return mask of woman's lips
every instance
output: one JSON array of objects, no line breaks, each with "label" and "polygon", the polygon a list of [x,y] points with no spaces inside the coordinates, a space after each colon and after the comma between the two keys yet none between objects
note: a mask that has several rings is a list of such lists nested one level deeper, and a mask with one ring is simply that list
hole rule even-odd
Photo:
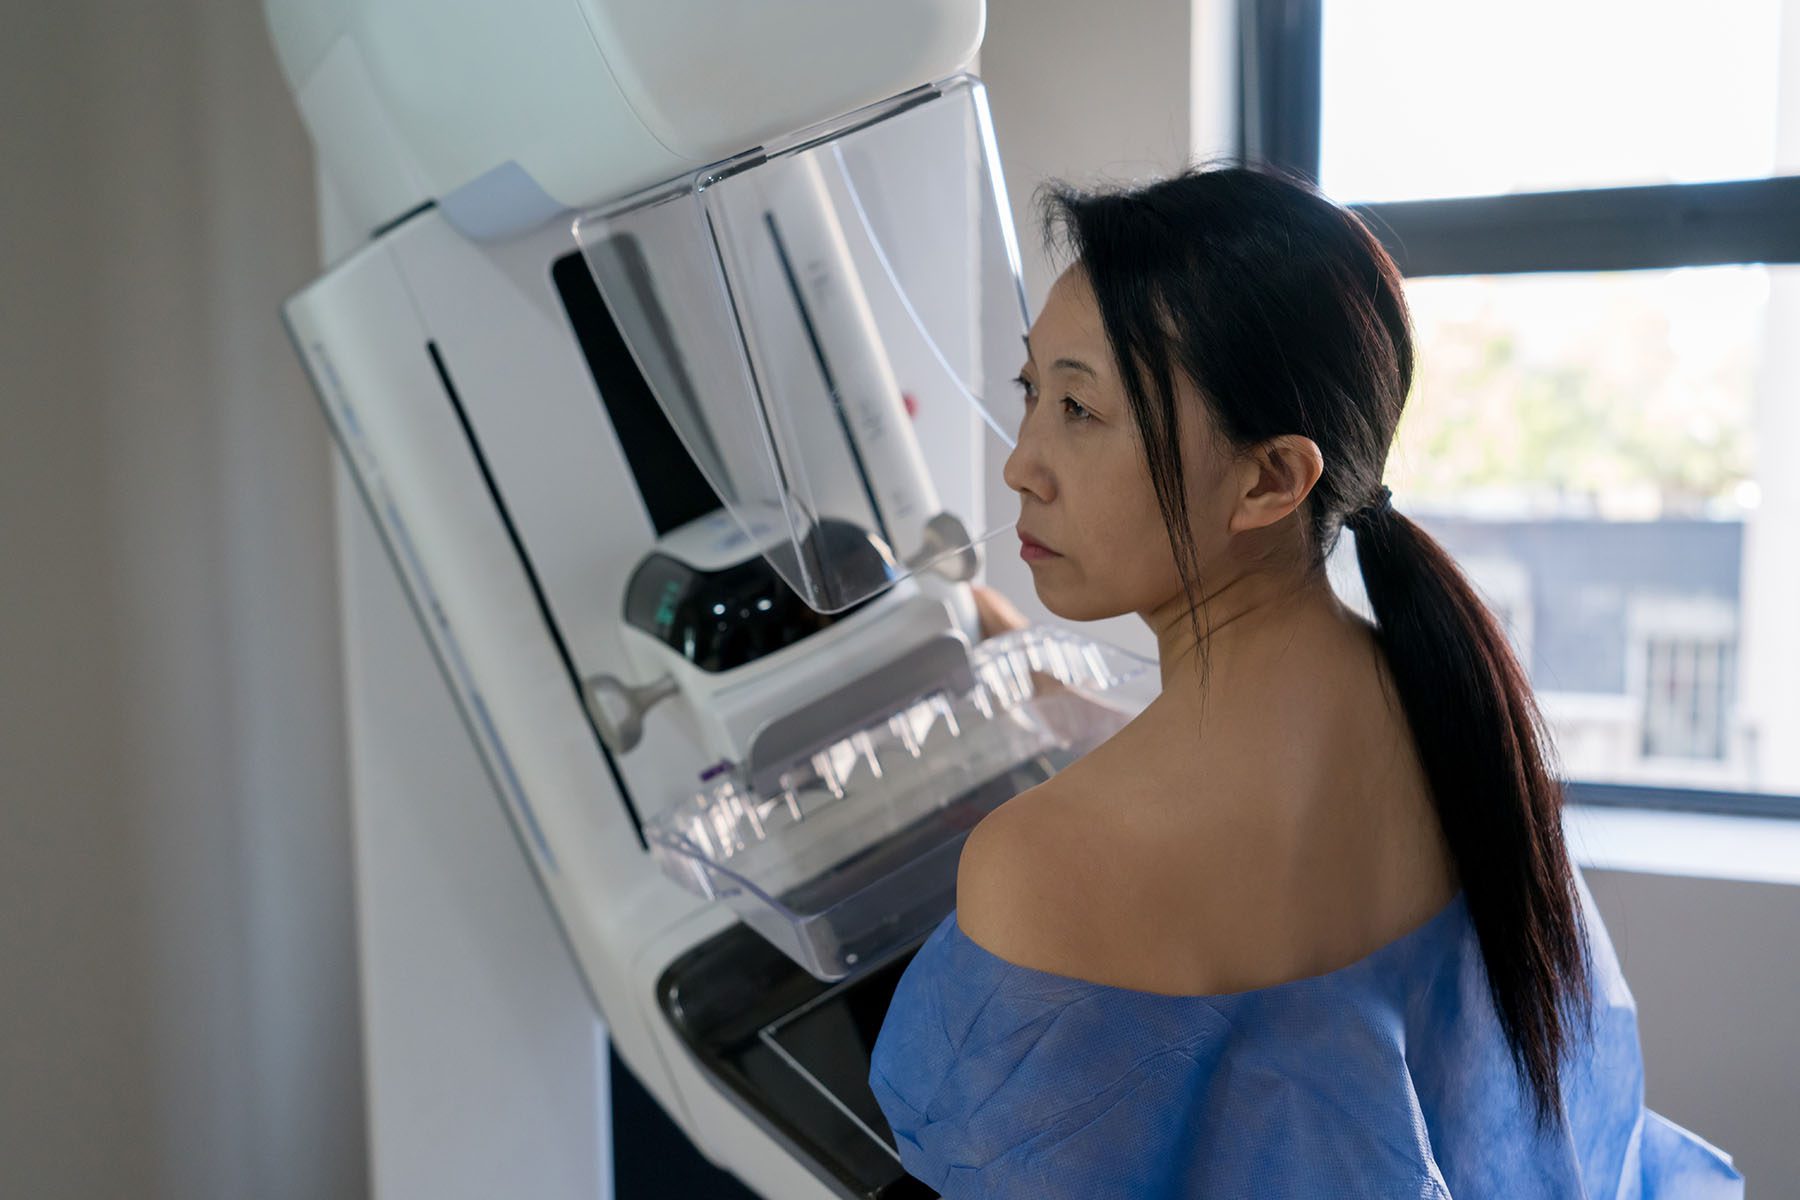
[{"label": "woman's lips", "polygon": [[1020,554],[1022,559],[1028,562],[1052,558],[1060,556],[1021,530],[1018,531],[1021,542]]}]

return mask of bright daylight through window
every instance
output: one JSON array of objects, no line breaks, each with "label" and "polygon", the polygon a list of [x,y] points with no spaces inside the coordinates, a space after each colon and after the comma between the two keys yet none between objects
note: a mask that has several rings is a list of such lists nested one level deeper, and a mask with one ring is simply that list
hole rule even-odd
[{"label": "bright daylight through window", "polygon": [[[1800,485],[1788,463],[1800,445],[1800,266],[1697,258],[1696,265],[1608,271],[1572,269],[1562,261],[1581,243],[1564,229],[1535,235],[1534,262],[1509,274],[1457,274],[1454,234],[1436,244],[1432,277],[1409,279],[1420,365],[1388,470],[1398,503],[1451,550],[1506,625],[1552,727],[1565,776],[1572,781],[1713,793],[1800,795],[1800,638],[1790,600],[1800,588]],[[1429,215],[1480,198],[1559,190],[1579,204],[1580,190],[1766,179],[1800,172],[1800,93],[1779,87],[1783,20],[1800,20],[1800,4],[1753,0],[1710,5],[1534,0],[1490,5],[1325,0],[1320,31],[1319,182],[1335,199],[1372,205],[1373,223],[1402,253],[1417,246],[1406,230],[1382,229],[1383,204]]]}]

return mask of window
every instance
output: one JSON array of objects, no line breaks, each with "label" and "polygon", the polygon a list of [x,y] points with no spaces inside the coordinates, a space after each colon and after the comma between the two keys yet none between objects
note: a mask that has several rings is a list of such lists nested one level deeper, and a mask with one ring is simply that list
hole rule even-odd
[{"label": "window", "polygon": [[1736,710],[1737,612],[1732,604],[1680,596],[1641,596],[1634,601],[1630,619],[1633,666],[1632,692],[1640,728],[1637,744],[1641,763],[1662,775],[1703,771],[1700,778],[1715,784],[1741,785],[1745,763]]},{"label": "window", "polygon": [[1632,0],[1510,0],[1506,3],[1444,3],[1440,0],[1327,0],[1323,7],[1320,183],[1344,201],[1412,200],[1607,186],[1753,179],[1800,170],[1800,143],[1779,144],[1777,136],[1781,0],[1737,0],[1709,5]]},{"label": "window", "polygon": [[1664,756],[1698,760],[1723,760],[1726,756],[1727,716],[1731,694],[1730,678],[1734,662],[1734,647],[1730,641],[1715,639],[1656,638],[1646,643],[1646,689],[1642,746],[1645,757]]},{"label": "window", "polygon": [[1449,5],[1418,0],[1239,0],[1241,151],[1306,175],[1364,214],[1406,273],[1417,338],[1417,375],[1388,468],[1397,503],[1448,548],[1506,628],[1543,708],[1572,797],[1583,801],[1800,815],[1800,540],[1800,482],[1783,466],[1800,448],[1800,356],[1790,347],[1800,314],[1800,0],[1737,0],[1725,6],[1651,5],[1625,0],[1533,0]]}]

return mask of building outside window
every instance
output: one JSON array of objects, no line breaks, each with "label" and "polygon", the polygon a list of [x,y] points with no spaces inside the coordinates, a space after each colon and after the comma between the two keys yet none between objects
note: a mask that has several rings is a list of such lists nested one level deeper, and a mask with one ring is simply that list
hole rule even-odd
[{"label": "building outside window", "polygon": [[1645,756],[1719,761],[1725,758],[1729,714],[1736,697],[1731,684],[1736,650],[1731,640],[1660,637],[1646,642],[1642,751]]},{"label": "building outside window", "polygon": [[1751,783],[1747,732],[1737,718],[1737,611],[1728,604],[1682,595],[1637,597],[1630,621],[1634,673],[1631,687],[1640,723],[1638,744],[1642,760],[1654,770],[1671,773],[1717,770],[1713,781],[1742,787]]}]

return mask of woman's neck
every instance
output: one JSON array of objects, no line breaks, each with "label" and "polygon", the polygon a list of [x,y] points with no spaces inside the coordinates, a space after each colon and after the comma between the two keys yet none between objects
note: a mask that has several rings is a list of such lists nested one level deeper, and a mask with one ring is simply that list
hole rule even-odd
[{"label": "woman's neck", "polygon": [[1163,691],[1192,690],[1199,687],[1203,671],[1211,687],[1226,683],[1247,668],[1259,674],[1272,668],[1301,629],[1346,622],[1355,618],[1337,598],[1323,572],[1301,581],[1288,576],[1246,571],[1204,597],[1202,605],[1192,607],[1185,596],[1177,595],[1151,612],[1140,614],[1156,636]]}]

